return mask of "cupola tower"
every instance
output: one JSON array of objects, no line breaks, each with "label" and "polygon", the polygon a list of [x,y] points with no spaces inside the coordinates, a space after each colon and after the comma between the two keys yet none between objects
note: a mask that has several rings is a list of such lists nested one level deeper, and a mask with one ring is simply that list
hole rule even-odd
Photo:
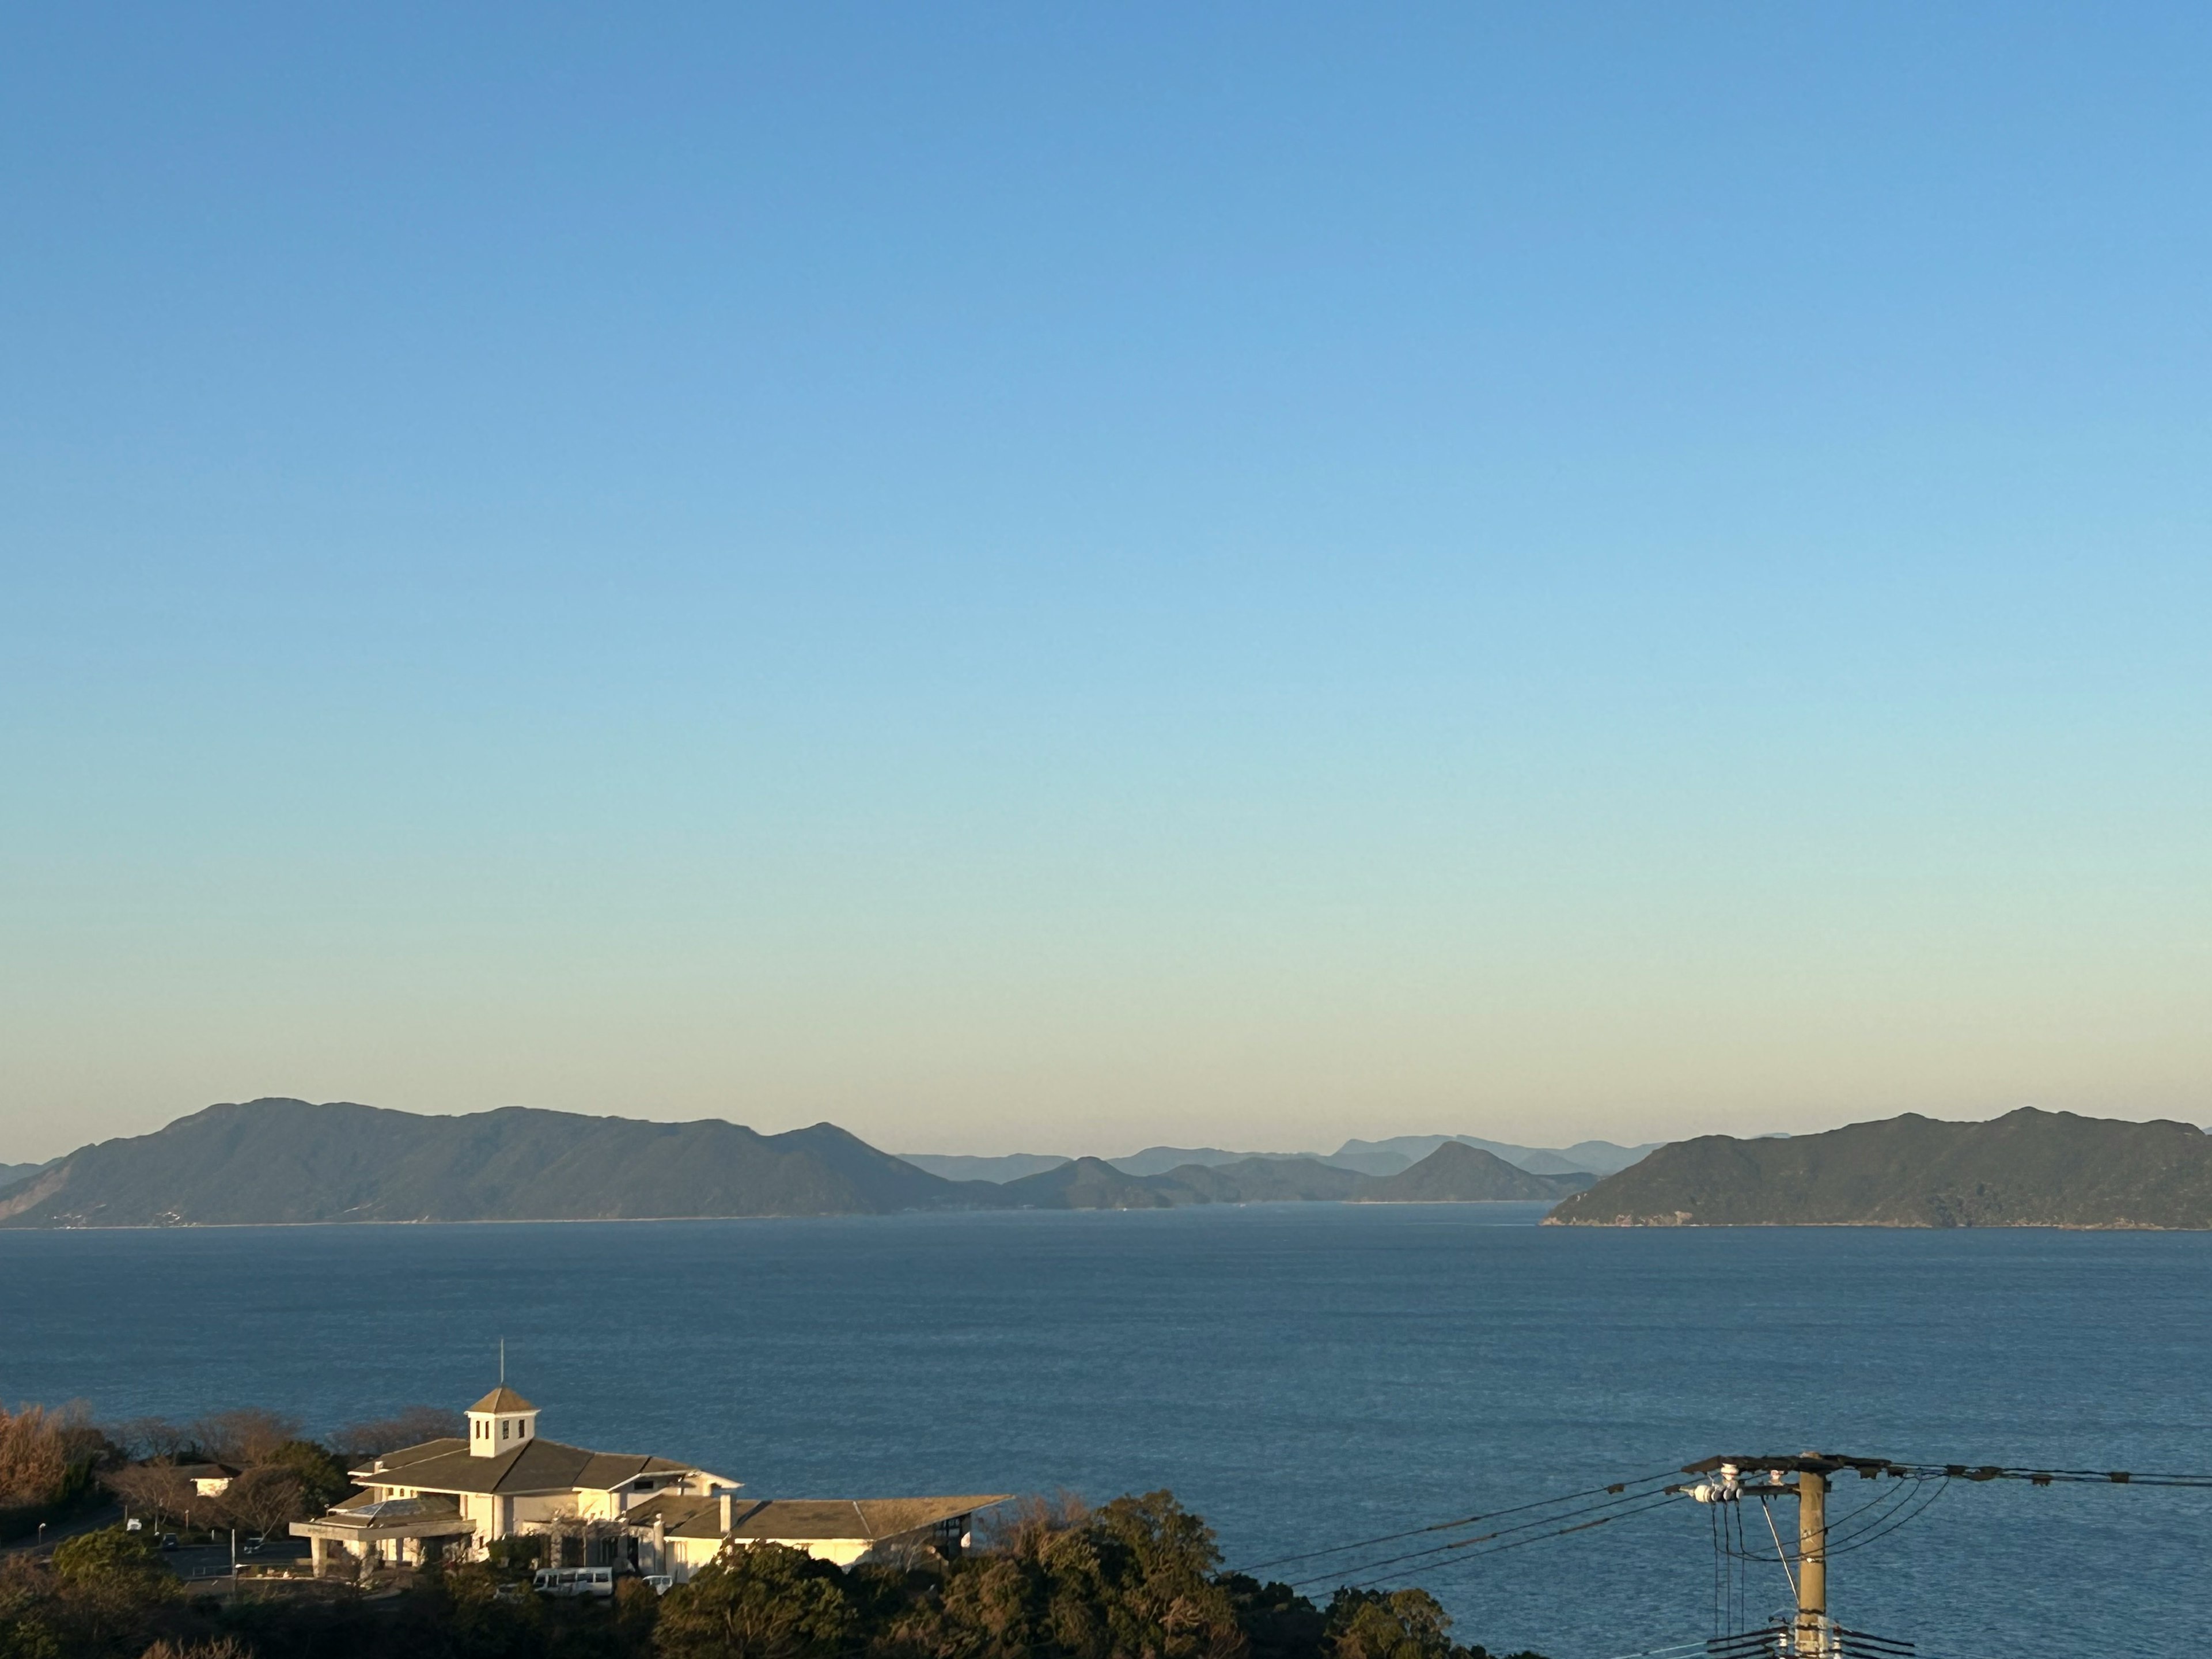
[{"label": "cupola tower", "polygon": [[535,1437],[538,1409],[503,1383],[471,1407],[466,1413],[469,1428],[469,1450],[473,1456],[499,1457]]}]

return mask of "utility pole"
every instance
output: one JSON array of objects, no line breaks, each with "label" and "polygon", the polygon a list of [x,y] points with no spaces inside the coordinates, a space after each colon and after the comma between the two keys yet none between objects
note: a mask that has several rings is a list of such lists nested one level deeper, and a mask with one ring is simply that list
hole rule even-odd
[{"label": "utility pole", "polygon": [[1796,1577],[1797,1605],[1796,1652],[1798,1659],[1828,1659],[1831,1653],[1826,1612],[1826,1510],[1828,1475],[1818,1454],[1808,1452],[1799,1464],[1796,1477],[1799,1527],[1799,1560]]},{"label": "utility pole", "polygon": [[[1794,1573],[1778,1534],[1775,1542],[1783,1569],[1790,1575],[1796,1599],[1796,1614],[1788,1632],[1787,1659],[1838,1659],[1838,1644],[1828,1610],[1826,1563],[1827,1533],[1826,1503],[1832,1475],[1854,1470],[1865,1478],[1902,1469],[1882,1462],[1807,1451],[1794,1457],[1764,1458],[1737,1455],[1711,1458],[1688,1467],[1684,1472],[1718,1477],[1696,1486],[1676,1488],[1700,1502],[1732,1504],[1795,1498],[1798,1505],[1797,1547]],[[1740,1471],[1761,1468],[1768,1471],[1765,1480],[1742,1480]]]}]

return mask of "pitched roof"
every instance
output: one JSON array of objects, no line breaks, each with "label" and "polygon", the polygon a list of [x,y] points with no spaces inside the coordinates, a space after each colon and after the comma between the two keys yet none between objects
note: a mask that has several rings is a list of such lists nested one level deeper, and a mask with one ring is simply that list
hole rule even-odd
[{"label": "pitched roof", "polygon": [[349,1472],[356,1480],[382,1486],[398,1486],[434,1492],[514,1494],[610,1489],[641,1474],[687,1474],[693,1467],[653,1456],[598,1453],[538,1437],[489,1459],[471,1455],[465,1440],[447,1437],[383,1455],[368,1467]]},{"label": "pitched roof", "polygon": [[513,1389],[502,1383],[468,1408],[471,1413],[492,1413],[531,1412],[538,1409]]},{"label": "pitched roof", "polygon": [[631,1506],[621,1517],[627,1526],[649,1528],[658,1517],[669,1535],[700,1539],[731,1537],[747,1541],[789,1540],[801,1542],[855,1540],[871,1545],[912,1534],[1007,1500],[1004,1494],[849,1500],[742,1500],[733,1503],[731,1530],[723,1533],[719,1499],[665,1494]]}]

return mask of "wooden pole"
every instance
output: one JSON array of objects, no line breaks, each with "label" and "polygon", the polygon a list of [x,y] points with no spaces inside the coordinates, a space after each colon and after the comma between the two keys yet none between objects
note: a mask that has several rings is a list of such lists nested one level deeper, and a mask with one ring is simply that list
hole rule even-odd
[{"label": "wooden pole", "polygon": [[1826,1499],[1828,1486],[1826,1474],[1802,1466],[1798,1473],[1799,1521],[1798,1609],[1796,1650],[1799,1659],[1826,1659],[1828,1654],[1826,1543]]}]

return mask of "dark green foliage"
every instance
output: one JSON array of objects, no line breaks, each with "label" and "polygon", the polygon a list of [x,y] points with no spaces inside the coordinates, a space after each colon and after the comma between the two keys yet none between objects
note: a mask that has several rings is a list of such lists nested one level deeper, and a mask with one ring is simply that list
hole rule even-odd
[{"label": "dark green foliage", "polygon": [[82,1590],[118,1589],[151,1599],[162,1599],[175,1595],[178,1582],[161,1559],[152,1534],[143,1532],[134,1534],[117,1526],[83,1534],[58,1544],[52,1554],[52,1571],[67,1586]]},{"label": "dark green foliage", "polygon": [[332,1453],[315,1442],[295,1438],[282,1443],[267,1455],[266,1464],[287,1470],[298,1480],[302,1498],[312,1513],[319,1513],[341,1500],[353,1488],[343,1463]]},{"label": "dark green foliage", "polygon": [[496,1548],[506,1563],[423,1569],[398,1596],[366,1596],[341,1583],[253,1587],[232,1604],[185,1597],[149,1537],[112,1528],[66,1541],[48,1571],[19,1557],[0,1561],[0,1659],[1491,1659],[1449,1640],[1450,1621],[1423,1591],[1340,1591],[1324,1613],[1286,1587],[1220,1575],[1213,1536],[1204,1522],[1163,1491],[1086,1510],[1071,1502],[1017,1508],[988,1549],[948,1564],[926,1551],[904,1562],[869,1563],[847,1571],[779,1545],[734,1549],[663,1598],[636,1579],[620,1580],[613,1601],[548,1601],[522,1588],[523,1551]]},{"label": "dark green foliage", "polygon": [[514,1536],[493,1540],[485,1547],[489,1568],[497,1577],[526,1583],[539,1566],[544,1565],[548,1540],[535,1534]]},{"label": "dark green foliage", "polygon": [[[481,1566],[465,1566],[421,1576],[403,1614],[410,1653],[461,1659],[534,1659],[552,1650],[553,1610],[542,1598],[530,1595],[500,1594],[505,1578]],[[567,1607],[560,1611],[572,1613],[580,1610]]]},{"label": "dark green foliage", "polygon": [[1232,1574],[1221,1581],[1247,1642],[1250,1659],[1305,1659],[1322,1651],[1327,1625],[1326,1618],[1310,1600],[1280,1583],[1262,1583],[1247,1576]]},{"label": "dark green foliage", "polygon": [[669,1595],[660,1610],[654,1641],[663,1659],[829,1659],[853,1644],[860,1632],[860,1613],[846,1590],[844,1573],[801,1551],[766,1544],[726,1552],[721,1559]]},{"label": "dark green foliage", "polygon": [[1450,1618],[1429,1594],[1415,1588],[1389,1592],[1350,1589],[1340,1590],[1331,1602],[1328,1613],[1326,1645],[1331,1659],[1463,1659],[1468,1651],[1449,1641]]},{"label": "dark green foliage", "polygon": [[961,1562],[936,1582],[923,1580],[877,1646],[891,1652],[936,1659],[1015,1659],[1016,1656],[1054,1656],[1063,1659],[1229,1659],[1245,1651],[1231,1595],[1212,1575],[1218,1560],[1211,1530],[1164,1492],[1119,1500],[1088,1515],[1032,1506],[1014,1517],[999,1549]]},{"label": "dark green foliage", "polygon": [[114,1527],[67,1539],[54,1550],[51,1577],[61,1593],[36,1598],[22,1621],[52,1633],[67,1659],[99,1659],[138,1653],[181,1598],[179,1581],[170,1573],[149,1536]]},{"label": "dark green foliage", "polygon": [[60,1637],[46,1616],[46,1597],[38,1572],[27,1559],[20,1557],[0,1561],[0,1659],[64,1659]]}]

